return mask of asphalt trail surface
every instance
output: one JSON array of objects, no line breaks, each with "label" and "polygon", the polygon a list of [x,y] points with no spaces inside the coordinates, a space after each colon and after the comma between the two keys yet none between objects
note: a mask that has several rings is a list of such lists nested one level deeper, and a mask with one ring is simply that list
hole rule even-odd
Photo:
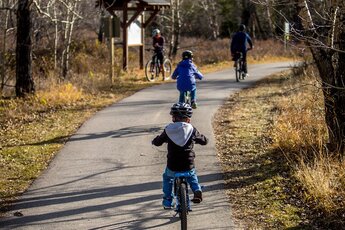
[{"label": "asphalt trail surface", "polygon": [[[180,229],[180,222],[174,211],[166,211],[161,207],[162,193],[162,173],[165,167],[166,159],[166,145],[155,147],[151,145],[151,140],[162,131],[166,124],[172,122],[169,114],[170,106],[179,99],[175,83],[169,83],[144,89],[129,97],[99,112],[85,123],[57,155],[48,168],[33,184],[14,206],[5,218],[0,219],[0,229],[44,229],[52,230],[85,229],[94,230],[103,229]],[[275,72],[285,70],[291,67],[292,63],[283,63],[249,65],[250,78],[236,84],[233,69],[207,74],[203,80],[197,83],[198,108],[194,111],[192,123],[202,133],[209,137],[210,143],[206,146],[196,145],[196,169],[204,191],[203,195],[204,201],[200,204],[192,204],[193,211],[188,215],[188,227],[193,230],[228,229],[238,229],[231,218],[231,209],[223,188],[224,184],[222,177],[221,167],[217,158],[212,127],[212,120],[216,111],[230,95],[243,88],[251,86],[258,80]],[[23,216],[14,215],[19,213]]]}]

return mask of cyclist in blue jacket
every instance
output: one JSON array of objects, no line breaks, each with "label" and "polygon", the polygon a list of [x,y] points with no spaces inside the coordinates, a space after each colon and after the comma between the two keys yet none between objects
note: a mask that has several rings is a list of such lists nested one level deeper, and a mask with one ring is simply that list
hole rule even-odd
[{"label": "cyclist in blue jacket", "polygon": [[[230,47],[232,59],[234,61],[236,61],[238,57],[238,53],[242,53],[243,57],[243,71],[245,72],[246,76],[247,77],[248,77],[247,68],[247,58],[246,60],[247,55],[246,54],[249,49],[253,49],[253,45],[252,40],[248,33],[246,33],[246,29],[245,25],[241,24],[239,28],[239,31],[234,34],[232,38]],[[249,48],[247,49],[247,43],[249,44]]]},{"label": "cyclist in blue jacket", "polygon": [[187,50],[182,53],[182,60],[177,66],[172,75],[172,79],[177,79],[177,89],[179,90],[180,94],[179,98],[179,102],[183,103],[185,98],[183,97],[185,97],[184,93],[188,91],[190,92],[191,98],[191,105],[193,109],[197,109],[196,96],[196,90],[197,92],[196,83],[196,78],[200,80],[202,80],[203,76],[201,73],[193,63],[192,58],[193,60],[193,55],[192,51],[188,50]]}]

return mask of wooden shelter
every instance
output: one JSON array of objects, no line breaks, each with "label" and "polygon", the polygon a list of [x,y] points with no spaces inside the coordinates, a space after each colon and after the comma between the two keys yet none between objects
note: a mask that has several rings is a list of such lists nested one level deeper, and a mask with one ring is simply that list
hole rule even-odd
[{"label": "wooden shelter", "polygon": [[149,13],[148,17],[143,19],[141,26],[142,43],[140,46],[140,69],[144,67],[144,40],[145,29],[160,11],[161,9],[170,7],[170,0],[96,0],[96,6],[102,7],[108,11],[112,15],[116,16],[115,11],[122,11],[121,25],[122,31],[123,60],[123,69],[127,69],[128,61],[128,29],[132,22],[133,22],[141,15],[145,12]]}]

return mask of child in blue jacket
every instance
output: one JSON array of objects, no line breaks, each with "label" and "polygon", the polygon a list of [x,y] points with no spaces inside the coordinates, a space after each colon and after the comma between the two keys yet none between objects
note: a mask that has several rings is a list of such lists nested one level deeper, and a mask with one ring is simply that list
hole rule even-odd
[{"label": "child in blue jacket", "polygon": [[193,109],[197,109],[196,96],[196,78],[202,80],[203,76],[198,70],[196,66],[194,65],[192,61],[193,55],[192,51],[187,50],[182,53],[182,60],[178,65],[172,75],[172,79],[177,79],[177,89],[178,89],[180,93],[179,100],[180,103],[184,103],[185,98],[185,92],[189,91],[191,95],[191,105]]}]

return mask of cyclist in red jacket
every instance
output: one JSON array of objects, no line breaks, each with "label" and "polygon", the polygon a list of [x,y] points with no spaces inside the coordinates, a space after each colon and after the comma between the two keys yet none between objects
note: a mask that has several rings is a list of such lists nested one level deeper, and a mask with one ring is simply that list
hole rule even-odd
[{"label": "cyclist in red jacket", "polygon": [[[156,55],[158,59],[161,66],[160,67],[162,66],[164,58],[164,53],[163,55],[165,39],[164,38],[161,34],[160,30],[158,29],[154,29],[152,33],[153,45],[155,55],[153,55],[152,63],[153,62],[154,64],[154,58]],[[160,69],[163,70],[163,68]]]}]

